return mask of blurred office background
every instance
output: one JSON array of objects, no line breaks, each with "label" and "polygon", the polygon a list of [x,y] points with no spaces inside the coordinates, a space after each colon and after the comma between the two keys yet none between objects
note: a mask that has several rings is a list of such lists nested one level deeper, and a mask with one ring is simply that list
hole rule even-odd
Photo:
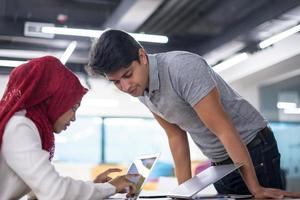
[{"label": "blurred office background", "polygon": [[[91,46],[101,31],[107,28],[116,28],[125,30],[131,33],[141,33],[164,36],[161,41],[149,41],[150,36],[146,35],[146,41],[141,38],[141,43],[149,53],[153,53],[174,50],[186,50],[202,55],[213,68],[218,73],[234,88],[251,103],[268,119],[277,139],[282,157],[282,166],[287,182],[287,190],[300,191],[300,38],[300,0],[294,0],[97,0],[0,0],[0,96],[4,92],[10,71],[19,64],[29,59],[46,55],[52,55],[58,57],[73,71],[77,74],[83,84],[91,89],[84,99],[78,113],[77,121],[66,131],[56,137],[56,152],[54,162],[57,168],[62,174],[86,180],[92,179],[100,171],[112,166],[118,166],[125,170],[128,165],[137,155],[151,153],[161,152],[160,159],[150,178],[147,189],[156,189],[155,181],[161,176],[173,176],[173,163],[166,136],[147,109],[136,99],[120,92],[103,78],[88,77],[83,67],[88,63],[88,54]],[[191,141],[190,144],[194,171],[206,163],[206,159]]]}]

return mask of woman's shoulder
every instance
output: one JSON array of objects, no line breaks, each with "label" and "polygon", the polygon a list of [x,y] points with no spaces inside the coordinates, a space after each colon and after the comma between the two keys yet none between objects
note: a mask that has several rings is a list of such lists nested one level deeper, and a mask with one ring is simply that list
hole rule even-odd
[{"label": "woman's shoulder", "polygon": [[32,120],[27,117],[26,116],[26,110],[22,110],[17,112],[11,117],[6,125],[5,131],[8,130],[15,130],[23,127],[26,128],[32,129],[33,132],[38,132],[37,128]]},{"label": "woman's shoulder", "polygon": [[[23,148],[21,149],[27,148],[26,145],[27,143],[30,147],[30,148],[34,146],[39,148],[41,145],[41,141],[40,139],[38,130],[32,120],[26,117],[26,111],[21,111],[16,113],[10,118],[10,119],[6,125],[4,132],[3,139],[3,146],[6,146],[7,150],[10,149],[16,149]],[[32,144],[36,144],[37,145],[32,145]],[[19,147],[19,146],[23,146],[24,147]]]}]

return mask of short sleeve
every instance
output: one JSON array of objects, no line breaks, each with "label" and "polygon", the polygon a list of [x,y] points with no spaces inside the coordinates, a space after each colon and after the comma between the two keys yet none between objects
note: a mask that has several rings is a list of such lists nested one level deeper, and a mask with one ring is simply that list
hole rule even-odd
[{"label": "short sleeve", "polygon": [[216,82],[214,79],[213,72],[210,66],[206,62],[203,58],[198,55],[190,53],[186,53],[179,56],[174,59],[181,59],[174,63],[181,63],[176,65],[169,67],[169,71],[171,79],[172,84],[174,88],[178,94],[182,99],[193,107],[195,105],[207,95],[212,89],[216,87]]}]

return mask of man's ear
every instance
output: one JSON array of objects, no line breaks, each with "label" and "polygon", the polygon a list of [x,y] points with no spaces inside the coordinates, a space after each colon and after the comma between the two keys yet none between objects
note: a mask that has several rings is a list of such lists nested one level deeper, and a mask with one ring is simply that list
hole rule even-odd
[{"label": "man's ear", "polygon": [[145,50],[142,48],[140,48],[139,51],[139,55],[140,63],[146,65],[148,61],[147,58]]}]

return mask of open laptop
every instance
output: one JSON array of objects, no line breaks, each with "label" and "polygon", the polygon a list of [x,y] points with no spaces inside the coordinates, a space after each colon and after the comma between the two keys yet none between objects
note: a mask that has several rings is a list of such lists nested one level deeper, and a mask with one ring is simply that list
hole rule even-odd
[{"label": "open laptop", "polygon": [[[156,154],[141,155],[134,160],[131,164],[127,172],[127,174],[138,174],[141,176],[130,178],[130,181],[136,184],[136,192],[135,196],[130,198],[131,199],[136,199],[139,195],[141,191],[143,186],[146,182],[159,157],[160,153],[154,153]],[[112,196],[108,199],[126,199],[126,194],[117,194]]]},{"label": "open laptop", "polygon": [[[224,177],[242,166],[242,162],[237,164],[232,164],[216,166],[211,166],[193,177],[185,182],[181,184],[169,192],[165,193],[151,195],[151,192],[146,195],[140,196],[140,198],[152,198],[167,197],[183,199],[201,199],[201,196],[196,195],[202,190],[208,186],[216,182]],[[229,197],[234,196],[234,198],[248,198],[252,196],[250,195],[225,195],[225,197]],[[221,196],[219,195],[208,196],[206,195],[202,197],[204,198],[208,198],[219,197]],[[220,195],[223,197],[224,197],[224,195]]]}]

